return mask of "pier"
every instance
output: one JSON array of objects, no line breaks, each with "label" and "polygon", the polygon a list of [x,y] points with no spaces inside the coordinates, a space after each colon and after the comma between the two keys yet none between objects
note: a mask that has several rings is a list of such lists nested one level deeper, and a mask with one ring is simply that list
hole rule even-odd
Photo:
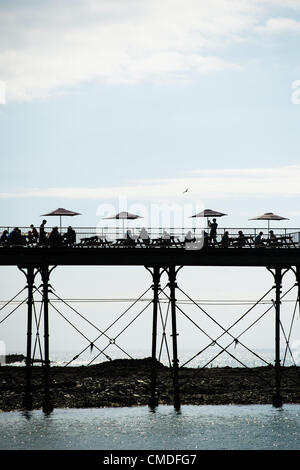
[{"label": "pier", "polygon": [[[49,315],[49,293],[53,293],[51,282],[52,270],[65,266],[73,266],[75,270],[83,266],[125,266],[139,266],[149,272],[149,284],[147,292],[152,291],[152,342],[151,353],[152,361],[149,396],[149,406],[154,409],[158,404],[157,390],[158,324],[161,296],[169,302],[171,325],[172,363],[170,368],[173,382],[173,403],[176,410],[180,410],[180,367],[178,356],[178,341],[177,316],[182,307],[177,303],[176,293],[180,291],[192,303],[208,316],[204,309],[184,291],[184,286],[179,286],[177,278],[178,272],[188,266],[233,267],[263,267],[270,278],[270,289],[249,310],[257,306],[268,293],[274,291],[274,303],[269,309],[273,308],[275,313],[274,330],[274,389],[272,399],[273,407],[280,408],[283,403],[281,392],[282,369],[281,342],[284,338],[286,350],[290,352],[289,338],[294,325],[292,321],[289,333],[283,331],[281,319],[281,304],[284,296],[283,289],[284,278],[287,272],[293,273],[295,282],[288,290],[296,289],[296,304],[299,304],[300,268],[300,248],[299,239],[300,229],[294,228],[274,230],[276,240],[267,238],[258,243],[256,237],[261,230],[256,228],[239,228],[219,229],[217,240],[211,241],[201,229],[192,229],[192,239],[187,239],[184,229],[169,229],[167,237],[162,236],[162,229],[147,229],[148,239],[139,237],[139,229],[131,229],[132,236],[124,236],[119,230],[88,228],[75,228],[75,238],[71,241],[62,236],[67,233],[67,228],[61,228],[59,240],[54,243],[42,242],[28,237],[29,227],[20,227],[19,237],[13,242],[5,241],[0,246],[0,266],[14,266],[24,273],[27,293],[27,341],[25,374],[26,380],[23,403],[25,409],[32,409],[34,398],[31,385],[33,358],[33,346],[34,296],[37,292],[41,297],[41,313],[43,320],[43,347],[42,367],[44,390],[43,410],[47,413],[52,411],[55,406],[51,397],[51,359],[49,355],[49,323],[51,319]],[[203,331],[201,325],[194,322],[194,326],[202,331],[208,338],[208,345],[217,344],[222,352],[230,352],[218,343],[220,337],[226,334],[230,336],[230,343],[243,344],[239,336],[233,335],[230,331],[233,325],[225,328],[210,316],[211,320],[222,330],[222,334],[215,338]],[[117,338],[111,338],[105,331],[97,327],[99,334],[95,341],[87,338],[87,347],[97,347],[97,338],[106,336],[109,344],[117,344]],[[222,236],[226,231],[229,237],[228,243],[222,243]],[[167,279],[166,288],[162,289],[162,277]],[[244,234],[243,244],[239,242],[239,232]],[[2,231],[12,232],[12,227],[2,227]],[[9,316],[0,317],[0,326]],[[98,354],[106,355],[106,351],[98,349]],[[37,277],[41,282],[38,288]]]}]

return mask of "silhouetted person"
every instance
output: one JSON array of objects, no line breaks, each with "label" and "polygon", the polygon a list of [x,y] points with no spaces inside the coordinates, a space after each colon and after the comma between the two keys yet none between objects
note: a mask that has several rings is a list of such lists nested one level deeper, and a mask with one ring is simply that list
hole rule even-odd
[{"label": "silhouetted person", "polygon": [[263,232],[259,232],[259,233],[256,237],[254,243],[256,248],[264,246],[263,245]]},{"label": "silhouetted person", "polygon": [[62,239],[62,238],[58,230],[58,227],[54,227],[49,235],[48,240],[48,244],[51,245],[58,245],[61,243]]},{"label": "silhouetted person", "polygon": [[76,233],[74,229],[70,226],[69,226],[67,231],[63,236],[64,241],[65,239],[66,244],[71,246],[75,244],[76,242]]},{"label": "silhouetted person", "polygon": [[214,217],[212,224],[209,220],[208,223],[208,224],[210,228],[210,242],[216,243],[217,234],[217,230],[218,224],[217,225],[216,220]]},{"label": "silhouetted person", "polygon": [[195,242],[195,238],[192,233],[191,231],[188,231],[185,236],[185,243]]},{"label": "silhouetted person", "polygon": [[142,239],[145,244],[149,244],[150,242],[150,238],[148,233],[146,229],[144,228],[142,228],[139,235],[139,238]]},{"label": "silhouetted person", "polygon": [[37,230],[32,223],[30,226],[32,238],[32,242],[35,243],[37,242],[39,238],[39,234]]},{"label": "silhouetted person", "polygon": [[4,230],[0,238],[0,243],[3,244],[7,243],[8,239],[8,232],[9,234],[8,230]]},{"label": "silhouetted person", "polygon": [[32,244],[36,243],[36,239],[33,234],[32,231],[28,231],[27,238],[27,240],[28,244]]},{"label": "silhouetted person", "polygon": [[229,232],[227,231],[226,230],[222,236],[221,241],[221,243],[223,248],[227,248],[228,247],[230,243]]},{"label": "silhouetted person", "polygon": [[21,232],[18,227],[16,227],[11,231],[8,236],[8,240],[7,240],[9,244],[16,244],[21,242]]},{"label": "silhouetted person", "polygon": [[39,240],[39,244],[44,245],[42,244],[46,244],[47,239],[45,231],[45,224],[48,222],[45,220],[43,220],[41,225],[40,226]]},{"label": "silhouetted person", "polygon": [[244,235],[242,231],[240,231],[238,232],[237,245],[240,247],[245,246],[246,242],[245,236]]},{"label": "silhouetted person", "polygon": [[170,244],[170,235],[165,229],[162,234],[161,240],[162,238],[162,244]]},{"label": "silhouetted person", "polygon": [[269,235],[268,244],[272,246],[277,245],[278,245],[278,240],[273,231],[274,230],[270,230]]},{"label": "silhouetted person", "polygon": [[203,234],[204,236],[204,247],[208,247],[209,246],[209,242],[210,238],[208,232],[204,230]]}]

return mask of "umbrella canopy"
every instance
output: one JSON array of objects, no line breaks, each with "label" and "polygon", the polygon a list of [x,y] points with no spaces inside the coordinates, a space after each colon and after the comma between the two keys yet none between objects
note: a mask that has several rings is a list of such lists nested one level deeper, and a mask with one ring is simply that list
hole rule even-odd
[{"label": "umbrella canopy", "polygon": [[142,218],[141,216],[123,211],[113,216],[107,217],[102,218],[105,219],[121,219],[123,222],[123,233],[124,231],[124,221],[127,220],[133,220],[138,218]]},{"label": "umbrella canopy", "polygon": [[141,216],[133,214],[126,212],[120,212],[114,216],[108,217],[103,218],[106,219],[134,219],[141,218]]},{"label": "umbrella canopy", "polygon": [[44,214],[40,215],[43,216],[59,216],[60,218],[60,230],[62,226],[61,222],[62,220],[62,216],[71,216],[82,215],[79,213],[64,209],[65,208],[59,208],[51,212]]},{"label": "umbrella canopy", "polygon": [[217,211],[216,211],[209,209],[208,209],[203,210],[203,211],[192,216],[190,216],[194,218],[197,217],[206,217],[208,221],[209,216],[210,217],[219,217],[228,215]]},{"label": "umbrella canopy", "polygon": [[269,230],[270,220],[274,220],[278,221],[281,220],[290,220],[286,218],[281,216],[276,215],[272,213],[265,213],[265,214],[249,219],[250,220],[268,220],[268,232]]}]

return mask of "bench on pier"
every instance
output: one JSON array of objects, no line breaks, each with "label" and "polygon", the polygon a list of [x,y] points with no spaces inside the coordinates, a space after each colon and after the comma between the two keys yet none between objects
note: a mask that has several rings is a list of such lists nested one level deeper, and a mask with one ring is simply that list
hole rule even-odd
[{"label": "bench on pier", "polygon": [[153,239],[151,241],[150,245],[156,247],[156,246],[163,247],[173,246],[183,248],[185,247],[185,242],[180,240],[179,238],[172,235],[168,238],[161,237]]},{"label": "bench on pier", "polygon": [[95,246],[110,247],[110,245],[114,242],[109,241],[106,239],[102,239],[98,236],[91,236],[93,237],[89,237],[81,238],[80,241],[79,246]]}]

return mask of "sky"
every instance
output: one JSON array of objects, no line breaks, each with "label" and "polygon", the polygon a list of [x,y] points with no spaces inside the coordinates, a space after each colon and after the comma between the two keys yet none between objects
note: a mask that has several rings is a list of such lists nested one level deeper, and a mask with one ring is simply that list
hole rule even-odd
[{"label": "sky", "polygon": [[[300,23],[300,0],[214,0],[206,3],[193,0],[112,0],[28,0],[0,0],[0,139],[1,173],[0,199],[2,227],[40,225],[42,214],[60,207],[80,212],[68,225],[91,227],[108,226],[102,218],[123,210],[143,214],[142,225],[162,227],[172,212],[176,213],[176,224],[187,228],[191,222],[188,217],[202,208],[209,208],[229,214],[218,223],[230,227],[265,227],[264,223],[248,221],[252,217],[271,211],[290,219],[279,223],[275,227],[300,227],[299,193],[300,70],[299,55]],[[57,268],[52,283],[63,298],[138,297],[149,285],[149,274],[141,268],[100,267],[83,269]],[[261,269],[186,268],[181,275],[184,288],[195,298],[222,299],[259,298],[270,285],[270,274]],[[19,351],[25,348],[25,336],[20,316],[8,320],[2,339],[8,350]],[[23,274],[2,266],[0,289],[2,301],[11,297],[24,285]],[[77,344],[67,325],[58,328],[53,317],[53,349],[76,348]],[[88,306],[81,306],[92,317],[105,321],[122,311],[123,304]],[[257,347],[274,347],[270,323],[249,339]],[[128,343],[143,347],[142,324],[128,335]],[[198,347],[198,340],[188,333],[182,341],[182,347]],[[225,318],[234,318],[235,313],[229,312]],[[151,336],[147,325],[147,342]],[[296,339],[300,337],[298,324]]]}]

